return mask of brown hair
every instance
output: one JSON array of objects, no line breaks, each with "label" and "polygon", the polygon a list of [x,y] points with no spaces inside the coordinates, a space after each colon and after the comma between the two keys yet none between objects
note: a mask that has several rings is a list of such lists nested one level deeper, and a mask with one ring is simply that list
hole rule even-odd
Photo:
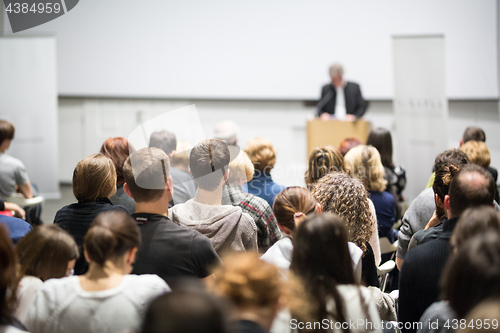
[{"label": "brown hair", "polygon": [[490,232],[496,233],[500,235],[500,214],[491,206],[481,206],[469,208],[462,213],[454,230],[449,243],[454,247],[459,248],[463,246],[467,240],[479,234],[484,234]]},{"label": "brown hair", "polygon": [[229,166],[230,172],[228,180],[228,184],[232,184],[237,182],[241,179],[245,179],[246,182],[250,181],[253,177],[254,171],[254,167],[248,156],[245,151],[240,151],[238,155],[234,160],[230,162]]},{"label": "brown hair", "polygon": [[346,138],[341,142],[339,146],[339,150],[344,157],[348,151],[357,146],[362,144],[362,143],[359,139],[355,138]]},{"label": "brown hair", "polygon": [[476,326],[472,325],[466,325],[466,327],[455,332],[464,333],[500,333],[500,325],[495,328],[492,324],[487,328],[481,324],[489,322],[492,323],[496,320],[498,325],[498,318],[500,318],[500,297],[492,297],[482,302],[471,310],[467,315],[465,319],[467,323],[476,323]]},{"label": "brown hair", "polygon": [[489,167],[491,160],[490,152],[487,146],[484,142],[480,141],[468,141],[461,146],[460,149],[467,154],[469,162],[476,164],[486,169]]},{"label": "brown hair", "polygon": [[230,163],[230,153],[228,147],[223,141],[215,139],[211,139],[207,140],[203,140],[192,148],[190,155],[190,168],[192,175],[195,179],[196,184],[202,189],[209,191],[213,191],[219,186],[224,175]]},{"label": "brown hair", "polygon": [[486,137],[485,133],[481,128],[473,126],[468,126],[470,127],[467,127],[463,134],[462,141],[463,139],[463,143],[465,143],[469,141],[480,141],[484,142],[486,141]]},{"label": "brown hair", "polygon": [[355,178],[360,179],[368,191],[375,191],[380,192],[385,190],[387,182],[384,178],[385,172],[381,160],[379,152],[373,146],[359,145],[350,150],[344,157],[345,166],[351,176]]},{"label": "brown hair", "polygon": [[44,224],[36,227],[16,244],[16,252],[18,256],[20,265],[20,278],[27,275],[38,277],[43,281],[53,278],[60,278],[65,276],[67,271],[68,261],[75,260],[79,257],[78,247],[71,235],[57,225],[51,224]]},{"label": "brown hair", "polygon": [[444,165],[451,165],[460,166],[464,164],[468,164],[468,157],[464,152],[459,149],[449,149],[437,155],[435,159],[432,172],[435,172],[440,169]]},{"label": "brown hair", "polygon": [[434,181],[432,187],[434,193],[438,195],[438,196],[444,204],[444,199],[445,195],[447,195],[449,191],[449,187],[453,178],[460,170],[460,166],[448,165],[443,165],[440,169],[436,171]]},{"label": "brown hair", "polygon": [[116,171],[112,160],[99,152],[98,154],[93,154],[80,161],[74,169],[72,182],[73,186],[73,194],[79,202],[85,202],[94,201],[100,198],[107,198],[116,187]]},{"label": "brown hair", "polygon": [[392,137],[390,131],[384,128],[379,127],[371,131],[367,140],[367,145],[373,146],[377,149],[380,154],[382,163],[384,167],[394,168],[394,164],[392,158],[393,150],[392,141]]},{"label": "brown hair", "polygon": [[9,237],[7,229],[2,225],[0,225],[0,321],[7,319],[12,313],[16,305],[16,291],[17,287],[16,280],[16,258],[12,242]]},{"label": "brown hair", "polygon": [[171,165],[174,166],[180,166],[183,168],[188,169],[189,167],[189,160],[190,150],[192,149],[192,145],[189,143],[185,141],[178,141],[177,144],[176,148],[176,152],[173,156],[171,161]]},{"label": "brown hair", "polygon": [[170,167],[168,155],[162,150],[158,148],[144,148],[130,154],[124,164],[123,171],[124,179],[133,197],[136,202],[155,202],[161,198],[166,188],[165,184],[169,175],[169,167]]},{"label": "brown hair", "polygon": [[323,212],[329,212],[337,214],[342,217],[347,227],[349,235],[349,240],[357,245],[365,252],[367,251],[366,243],[370,240],[373,230],[374,219],[369,204],[368,194],[363,184],[357,179],[351,177],[344,173],[331,173],[320,179],[311,189],[312,194],[321,205]]},{"label": "brown hair", "polygon": [[258,137],[249,141],[244,149],[247,154],[254,165],[255,169],[260,171],[268,173],[272,170],[276,162],[276,151],[271,142],[267,139]]},{"label": "brown hair", "polygon": [[125,212],[114,210],[110,210],[98,214],[92,223],[84,239],[84,247],[90,260],[103,267],[106,261],[118,259],[131,249],[140,245],[141,238],[139,228],[133,219]]},{"label": "brown hair", "polygon": [[337,149],[332,146],[325,146],[314,149],[311,153],[309,157],[308,169],[305,174],[305,181],[306,185],[310,186],[323,176],[333,171],[344,171],[344,159],[341,153]]},{"label": "brown hair", "polygon": [[294,216],[297,213],[302,213],[305,215],[316,212],[317,202],[309,190],[301,187],[288,187],[280,192],[275,198],[273,206],[273,210],[278,223],[282,226],[287,228],[293,232],[296,228],[296,224]]},{"label": "brown hair", "polygon": [[2,144],[4,140],[10,140],[14,139],[15,129],[12,123],[8,121],[4,120],[0,120],[0,144]]},{"label": "brown hair", "polygon": [[125,161],[131,152],[135,151],[132,145],[128,141],[128,140],[122,137],[117,137],[113,138],[108,138],[103,144],[100,150],[100,152],[112,160],[114,164],[117,176],[117,184],[120,185],[124,183],[123,170],[123,166]]}]

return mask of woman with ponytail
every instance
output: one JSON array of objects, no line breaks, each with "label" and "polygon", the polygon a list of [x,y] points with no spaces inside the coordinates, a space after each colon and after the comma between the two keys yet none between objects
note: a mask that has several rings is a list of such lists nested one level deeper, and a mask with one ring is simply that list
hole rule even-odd
[{"label": "woman with ponytail", "polygon": [[28,313],[26,324],[31,333],[61,333],[65,332],[78,333],[104,333],[138,331],[140,327],[143,313],[151,300],[170,289],[166,283],[156,275],[130,275],[141,237],[135,221],[125,212],[111,210],[98,215],[92,223],[84,239],[84,255],[89,264],[89,269],[85,275],[48,280],[38,292],[34,302]]},{"label": "woman with ponytail", "polygon": [[327,174],[331,172],[341,172],[345,171],[344,162],[344,158],[340,151],[332,146],[325,146],[314,149],[311,153],[309,157],[308,169],[305,174],[305,182],[309,189],[318,180]]}]

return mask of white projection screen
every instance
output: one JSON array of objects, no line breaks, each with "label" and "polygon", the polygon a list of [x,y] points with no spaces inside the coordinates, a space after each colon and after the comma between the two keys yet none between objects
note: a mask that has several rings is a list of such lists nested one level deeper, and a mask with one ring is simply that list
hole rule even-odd
[{"label": "white projection screen", "polygon": [[327,73],[329,65],[336,61],[344,64],[347,78],[360,83],[367,99],[392,99],[394,87],[391,37],[397,35],[443,35],[445,39],[446,81],[447,98],[456,99],[492,99],[498,97],[498,76],[497,15],[496,0],[274,0],[209,1],[195,0],[80,0],[76,7],[58,19],[29,30],[25,34],[55,33],[57,37],[59,95],[67,96],[143,97],[306,100],[319,98],[320,86],[329,80]]}]

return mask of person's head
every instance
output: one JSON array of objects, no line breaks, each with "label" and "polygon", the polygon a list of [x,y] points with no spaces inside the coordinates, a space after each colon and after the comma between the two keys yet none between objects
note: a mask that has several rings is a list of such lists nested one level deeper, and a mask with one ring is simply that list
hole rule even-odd
[{"label": "person's head", "polygon": [[258,318],[264,319],[265,323],[263,325],[266,330],[270,329],[273,320],[281,306],[281,301],[285,291],[284,284],[281,273],[277,267],[260,259],[257,253],[245,252],[236,252],[224,258],[222,264],[214,272],[215,277],[213,287],[214,294],[228,298],[236,309],[237,316],[243,313],[251,313]]},{"label": "person's head", "polygon": [[237,124],[229,120],[227,120],[222,122],[218,123],[214,129],[214,138],[222,141],[228,145],[236,145],[238,140],[239,128]]},{"label": "person's head", "polygon": [[224,307],[222,307],[219,299],[217,299],[203,290],[176,288],[172,292],[166,293],[158,297],[151,303],[146,311],[141,331],[141,333],[214,333],[229,333],[226,316]]},{"label": "person's head", "polygon": [[112,160],[114,164],[117,176],[117,184],[124,184],[123,170],[123,166],[125,161],[129,155],[131,151],[134,151],[134,149],[127,139],[120,137],[113,138],[109,138],[105,141],[101,147],[100,152]]},{"label": "person's head", "polygon": [[175,151],[177,144],[176,136],[172,133],[167,131],[159,131],[152,133],[150,138],[149,147],[153,147],[158,148],[164,151],[169,156]]},{"label": "person's head", "polygon": [[123,172],[125,182],[124,189],[134,200],[137,203],[166,201],[167,203],[171,200],[173,188],[172,179],[169,175],[169,159],[166,153],[162,150],[158,148],[143,148],[131,154],[124,163]]},{"label": "person's head", "polygon": [[220,140],[212,139],[204,140],[194,146],[190,154],[190,167],[191,173],[194,178],[196,183],[200,189],[207,191],[214,191],[221,187],[226,180],[228,179],[229,175],[228,167],[230,162],[230,153],[226,144]]},{"label": "person's head", "polygon": [[319,179],[325,175],[333,171],[344,171],[344,160],[343,156],[337,149],[332,146],[325,146],[314,149],[311,153],[309,157],[308,169],[305,174],[305,182],[308,186],[313,184]]},{"label": "person's head", "polygon": [[[494,298],[489,298],[473,308],[465,318],[466,323],[476,323],[476,325],[466,326],[456,332],[463,333],[500,333],[500,327],[498,324],[498,320],[500,317],[500,297],[492,297]],[[497,324],[493,326],[491,323],[495,323],[495,319]],[[490,325],[485,325],[487,323]]]},{"label": "person's head", "polygon": [[468,126],[470,127],[467,127],[463,134],[461,141],[461,145],[469,141],[480,141],[484,142],[486,141],[486,137],[485,133],[481,128],[473,126]]},{"label": "person's head", "polygon": [[342,85],[343,79],[344,70],[343,66],[339,63],[335,63],[329,67],[329,73],[332,81],[332,85],[336,87],[340,87]]},{"label": "person's head", "polygon": [[435,172],[440,169],[444,165],[454,165],[458,167],[469,162],[467,156],[464,152],[459,149],[449,149],[437,155],[435,159],[432,172]]},{"label": "person's head", "polygon": [[449,187],[453,178],[460,170],[460,166],[448,165],[444,164],[441,168],[436,171],[434,181],[432,186],[435,196],[436,211],[439,218],[441,219],[447,216],[446,209],[444,205],[444,200],[445,196],[449,194]]},{"label": "person's head", "polygon": [[309,190],[301,187],[288,187],[280,192],[275,198],[273,209],[278,225],[283,232],[288,235],[292,235],[295,231],[297,226],[307,215],[315,213],[321,213],[321,208],[318,203]]},{"label": "person's head", "polygon": [[253,139],[248,142],[244,150],[248,155],[253,164],[254,164],[255,170],[258,170],[262,173],[269,173],[273,168],[276,162],[276,151],[273,146],[271,142],[267,139],[258,137]]},{"label": "person's head", "polygon": [[500,297],[500,236],[496,233],[483,234],[478,235],[468,240],[448,262],[443,272],[441,284],[444,296],[449,302],[450,306],[455,310],[459,318],[464,318],[469,311],[482,301],[490,297]]},{"label": "person's head", "polygon": [[384,167],[390,168],[394,167],[392,156],[393,151],[392,138],[390,131],[384,128],[379,127],[371,131],[367,140],[367,145],[370,145],[376,148],[380,154],[382,163]]},{"label": "person's head", "polygon": [[489,167],[491,159],[489,150],[487,146],[484,142],[480,141],[475,141],[471,140],[473,141],[468,141],[462,145],[461,145],[459,149],[466,153],[468,158],[469,162],[476,164],[486,169]]},{"label": "person's head", "polygon": [[477,207],[469,208],[464,211],[460,217],[451,237],[450,242],[453,248],[458,249],[462,247],[469,239],[477,235],[489,233],[495,233],[500,235],[500,215],[496,210],[496,209],[490,206],[481,206]]},{"label": "person's head", "polygon": [[124,274],[129,274],[132,270],[132,265],[134,261],[137,250],[140,244],[141,238],[139,229],[134,219],[124,212],[116,210],[108,210],[97,215],[85,236],[84,241],[84,249],[85,257],[90,265],[94,264],[100,267],[104,267],[110,263],[123,270]]},{"label": "person's head", "polygon": [[71,235],[57,225],[53,224],[45,224],[36,227],[18,242],[16,246],[16,252],[19,260],[20,268],[20,278],[27,275],[37,277],[43,281],[53,278],[60,278],[70,275],[71,271],[74,267],[76,260],[79,256],[79,252],[78,247]]},{"label": "person's head", "polygon": [[373,191],[380,192],[385,190],[387,182],[384,178],[385,172],[381,160],[379,152],[372,146],[360,145],[350,150],[344,157],[345,167],[354,178],[360,179],[368,191]]},{"label": "person's head", "polygon": [[468,207],[475,207],[483,205],[493,205],[495,190],[495,183],[490,173],[480,166],[473,164],[468,164],[462,166],[460,171],[453,178],[450,184],[449,191],[449,195],[445,196],[445,206],[448,212],[448,218],[454,217],[458,218]]},{"label": "person's head", "polygon": [[115,167],[113,161],[103,154],[99,153],[90,155],[78,163],[74,170],[72,179],[73,193],[76,199],[80,202],[91,202],[96,200],[99,198],[110,198],[116,191],[116,187],[117,177]]},{"label": "person's head", "polygon": [[366,244],[370,239],[374,222],[374,218],[370,209],[368,195],[367,191],[361,181],[353,178],[344,173],[330,173],[319,180],[311,189],[312,194],[321,206],[323,212],[328,212],[337,214],[342,217],[347,227],[349,240],[354,243],[364,251],[365,253],[367,249]]},{"label": "person's head", "polygon": [[250,181],[253,177],[254,171],[254,167],[251,161],[248,156],[244,151],[240,151],[238,155],[235,159],[230,162],[229,167],[230,171],[228,181],[229,184],[237,184],[241,186],[244,183]]},{"label": "person's head", "polygon": [[356,138],[346,138],[341,142],[339,146],[339,150],[344,157],[346,155],[348,151],[357,146],[362,144],[360,140]]},{"label": "person's head", "polygon": [[16,270],[17,263],[13,245],[6,228],[2,225],[0,225],[0,320],[6,320],[12,313],[16,305],[16,298],[15,298],[17,286],[15,283],[17,274]]},{"label": "person's head", "polygon": [[192,150],[192,145],[189,143],[185,141],[178,141],[177,144],[176,148],[176,152],[173,156],[171,160],[171,166],[187,171],[189,168],[189,155],[191,148]]},{"label": "person's head", "polygon": [[13,139],[15,134],[15,129],[12,123],[8,121],[4,120],[0,120],[0,151],[4,151],[9,148],[10,144],[10,143]]}]

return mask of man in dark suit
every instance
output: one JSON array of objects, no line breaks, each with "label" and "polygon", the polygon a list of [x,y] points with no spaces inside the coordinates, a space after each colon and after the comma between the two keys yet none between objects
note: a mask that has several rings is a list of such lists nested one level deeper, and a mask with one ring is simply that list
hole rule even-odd
[{"label": "man in dark suit", "polygon": [[332,118],[332,116],[340,120],[354,121],[365,113],[367,105],[366,101],[363,99],[359,85],[357,83],[344,81],[342,76],[344,71],[342,65],[337,63],[332,65],[329,70],[332,81],[330,84],[323,86],[320,100],[317,105],[317,116],[324,120]]}]

